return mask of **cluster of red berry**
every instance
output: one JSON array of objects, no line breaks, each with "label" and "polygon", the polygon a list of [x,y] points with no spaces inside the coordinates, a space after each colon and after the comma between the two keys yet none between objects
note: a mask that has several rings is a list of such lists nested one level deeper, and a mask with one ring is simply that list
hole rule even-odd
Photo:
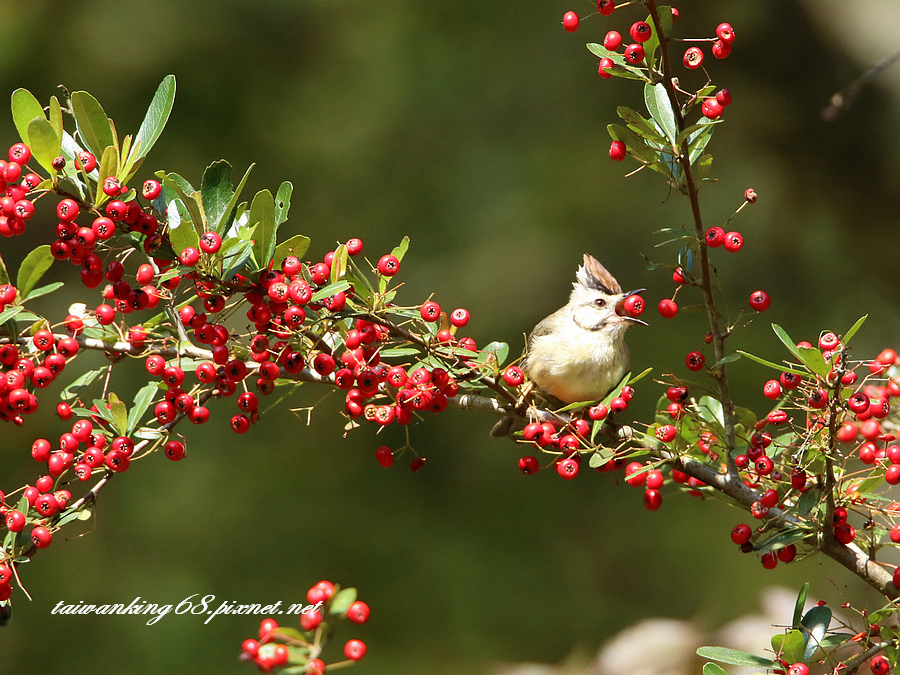
[{"label": "cluster of red berry", "polygon": [[[335,622],[346,618],[357,626],[366,623],[370,615],[370,607],[364,602],[356,599],[356,590],[351,588],[341,589],[331,582],[323,579],[307,591],[308,606],[304,607],[300,617],[301,630],[279,625],[274,618],[263,619],[259,627],[258,638],[248,638],[241,644],[241,660],[253,662],[261,672],[268,672],[290,666],[294,666],[306,675],[324,675],[327,665],[320,657],[327,642],[331,639],[336,628]],[[344,646],[344,654],[347,660],[329,665],[330,670],[361,660],[365,656],[367,649],[366,643],[358,639],[349,639]]]}]

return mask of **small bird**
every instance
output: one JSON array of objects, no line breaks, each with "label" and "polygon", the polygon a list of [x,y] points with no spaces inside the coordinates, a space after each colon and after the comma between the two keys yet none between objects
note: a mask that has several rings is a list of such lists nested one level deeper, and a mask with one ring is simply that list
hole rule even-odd
[{"label": "small bird", "polygon": [[[625,299],[644,290],[622,292],[620,285],[599,261],[585,253],[583,265],[578,268],[568,303],[538,323],[529,337],[523,368],[541,393],[563,404],[599,400],[606,396],[628,371],[630,362],[629,351],[624,340],[625,331],[631,323],[648,324],[625,313]],[[492,431],[493,436],[508,435],[513,429],[513,418],[504,418],[497,423]]]}]

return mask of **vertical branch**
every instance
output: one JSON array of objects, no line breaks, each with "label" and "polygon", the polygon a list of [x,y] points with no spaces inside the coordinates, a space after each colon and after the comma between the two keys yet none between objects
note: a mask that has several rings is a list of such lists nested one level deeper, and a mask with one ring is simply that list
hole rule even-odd
[{"label": "vertical branch", "polygon": [[[705,233],[699,201],[699,189],[694,177],[690,161],[688,141],[683,139],[677,159],[684,175],[695,228],[695,233],[699,242],[700,264],[700,287],[703,293],[710,331],[713,337],[713,344],[716,363],[711,368],[711,375],[717,382],[723,409],[726,434],[727,458],[729,473],[733,478],[737,478],[737,469],[730,451],[736,447],[735,434],[734,405],[730,392],[725,366],[717,364],[725,357],[725,335],[720,328],[718,311],[714,299],[707,246],[705,242]],[[685,128],[685,122],[673,83],[672,69],[668,47],[668,39],[664,36],[655,0],[645,0],[656,32],[659,37],[661,58],[664,78],[662,83],[666,91],[674,113],[678,132]]]}]

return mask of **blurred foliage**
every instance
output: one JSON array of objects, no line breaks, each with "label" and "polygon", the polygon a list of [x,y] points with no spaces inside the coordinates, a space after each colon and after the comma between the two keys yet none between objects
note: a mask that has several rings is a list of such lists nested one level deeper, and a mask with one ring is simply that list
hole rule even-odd
[{"label": "blurred foliage", "polygon": [[[619,104],[640,107],[640,87],[601,79],[583,43],[601,39],[611,20],[622,31],[634,18],[590,19],[572,36],[558,26],[566,6],[551,3],[244,1],[33,0],[7,9],[0,27],[0,93],[24,86],[46,101],[58,84],[95,93],[122,129],[133,129],[162,75],[176,73],[179,91],[170,125],[143,168],[167,168],[195,180],[209,162],[224,156],[239,170],[255,161],[252,190],[291,179],[295,187],[289,231],[313,237],[313,256],[352,236],[362,237],[371,258],[410,235],[404,302],[423,301],[431,292],[446,307],[466,306],[474,314],[469,332],[481,343],[503,338],[517,350],[534,323],[564,302],[581,254],[592,252],[628,287],[646,286],[650,307],[673,290],[667,271],[648,272],[641,254],[669,263],[675,250],[655,249],[654,230],[688,223],[687,201],[669,193],[655,174],[623,178],[623,166],[608,161],[606,128]],[[370,644],[360,673],[486,672],[498,661],[559,661],[576,648],[591,651],[620,628],[646,616],[700,617],[702,624],[718,624],[753,606],[757,584],[813,578],[813,593],[836,599],[849,581],[834,565],[806,561],[765,573],[755,558],[737,553],[727,536],[742,514],[719,503],[669,499],[657,514],[643,510],[640,492],[590,472],[568,483],[547,472],[526,478],[516,471],[517,448],[486,437],[492,420],[452,411],[410,429],[414,445],[429,461],[422,474],[376,466],[374,447],[404,442],[395,428],[377,439],[368,427],[342,439],[339,396],[331,394],[313,414],[313,425],[280,409],[245,437],[228,432],[223,403],[179,466],[153,457],[105,490],[87,536],[56,543],[21,572],[36,600],[16,603],[13,624],[1,634],[0,673],[64,670],[74,675],[111,669],[143,674],[251,672],[236,660],[241,640],[257,631],[255,618],[168,616],[148,627],[137,617],[51,616],[56,602],[171,602],[198,592],[241,602],[297,601],[321,577],[357,587],[373,617],[356,635]],[[774,298],[768,313],[734,340],[767,358],[782,358],[767,323],[777,321],[798,339],[814,339],[821,329],[843,330],[866,311],[871,315],[856,347],[862,355],[897,343],[900,314],[892,266],[899,195],[897,111],[887,93],[872,84],[833,124],[820,121],[819,110],[861,71],[793,1],[702,0],[681,8],[681,34],[708,34],[725,19],[739,36],[730,59],[710,64],[715,82],[731,89],[735,101],[709,148],[719,182],[703,188],[707,225],[723,222],[752,185],[761,198],[735,222],[747,242],[739,254],[715,257],[735,313],[757,287]],[[682,371],[683,354],[703,342],[700,314],[630,330],[633,366]],[[60,433],[47,404],[24,430],[3,428],[0,482],[5,488],[35,479],[34,466],[25,461],[33,437]],[[763,368],[742,361],[731,367],[740,401],[762,408]],[[639,390],[634,413],[648,417],[659,391],[645,383]],[[4,255],[14,267],[27,250],[25,241],[2,241]],[[316,404],[326,392],[310,386],[295,405]],[[17,141],[8,113],[2,114],[3,144]]]}]

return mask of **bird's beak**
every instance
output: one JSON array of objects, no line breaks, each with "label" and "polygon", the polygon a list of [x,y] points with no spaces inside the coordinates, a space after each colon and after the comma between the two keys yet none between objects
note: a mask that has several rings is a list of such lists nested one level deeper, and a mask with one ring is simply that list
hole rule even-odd
[{"label": "bird's beak", "polygon": [[648,326],[647,322],[635,317],[629,316],[625,310],[625,300],[629,297],[646,291],[648,289],[638,289],[636,290],[630,291],[624,294],[621,300],[616,304],[615,309],[616,314],[624,321]]}]

